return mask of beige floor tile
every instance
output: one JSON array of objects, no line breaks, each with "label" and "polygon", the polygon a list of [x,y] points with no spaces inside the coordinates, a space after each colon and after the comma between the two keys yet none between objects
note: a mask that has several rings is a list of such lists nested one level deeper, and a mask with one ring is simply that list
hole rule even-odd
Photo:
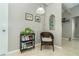
[{"label": "beige floor tile", "polygon": [[38,46],[34,49],[33,49],[23,52],[22,55],[19,51],[13,54],[10,55],[13,56],[79,56],[79,40],[75,40],[75,39],[71,41],[69,41],[65,39],[61,40],[63,41],[62,44],[62,49],[56,48],[55,46],[55,51],[53,52],[52,46],[44,47],[43,48],[41,52],[40,47],[41,46]]}]

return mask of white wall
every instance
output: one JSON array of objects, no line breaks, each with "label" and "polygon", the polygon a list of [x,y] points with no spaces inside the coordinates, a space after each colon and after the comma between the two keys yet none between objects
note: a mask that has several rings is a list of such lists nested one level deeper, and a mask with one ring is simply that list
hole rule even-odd
[{"label": "white wall", "polygon": [[72,36],[72,30],[71,32],[72,28],[72,23],[71,14],[66,11],[65,10],[62,14],[62,18],[70,19],[69,20],[69,22],[63,22],[62,25],[62,35],[64,38],[68,38]]},{"label": "white wall", "polygon": [[[62,13],[62,18],[70,18],[71,14],[69,12],[65,11]],[[63,9],[63,8],[62,7],[62,9]]]},{"label": "white wall", "polygon": [[74,37],[77,38],[79,37],[79,16],[78,16],[74,18],[75,20],[74,19],[75,23],[75,26]]},{"label": "white wall", "polygon": [[72,20],[72,36],[73,40],[75,37],[74,38],[75,28],[75,19],[76,21],[75,17],[78,16],[79,16],[79,3],[78,5],[70,9],[72,14],[71,16]]},{"label": "white wall", "polygon": [[[8,6],[9,12],[8,10],[9,16],[9,34],[8,32],[9,38],[9,46],[8,44],[9,48],[9,51],[15,50],[19,48],[19,39],[20,41],[19,36],[20,32],[26,27],[30,27],[31,28],[35,31],[36,37],[36,43],[39,43],[40,41],[40,35],[39,37],[40,33],[40,32],[45,31],[46,31],[52,32],[53,33],[55,38],[54,41],[56,45],[61,46],[62,36],[62,26],[61,19],[62,21],[61,16],[61,12],[62,12],[61,8],[61,4],[57,3],[53,4],[48,4],[50,5],[46,7],[46,9],[45,20],[44,19],[44,15],[41,16],[41,22],[40,23],[36,22],[35,23],[35,18],[33,18],[33,21],[31,21],[25,20],[25,12],[33,14],[35,17],[36,13],[35,14],[36,9],[40,6],[40,4],[36,4],[35,2],[35,4],[31,3],[32,4],[27,4],[21,3],[23,4],[19,3],[20,4],[15,3],[17,4],[9,4]],[[51,31],[49,29],[49,16],[52,14],[56,15],[55,16],[55,30],[51,30]],[[44,20],[45,21],[45,25],[44,22]]]},{"label": "white wall", "polygon": [[[46,7],[46,11],[45,22],[45,31],[48,31],[53,33],[54,35],[54,39],[55,37],[54,41],[56,45],[61,46],[62,36],[62,26],[61,19],[62,21],[61,16],[62,18],[61,14],[62,12],[61,8],[61,4],[59,3],[57,3],[53,4],[55,3],[51,4]],[[51,14],[55,15],[55,30],[49,30],[49,17]]]},{"label": "white wall", "polygon": [[[20,37],[20,33],[23,29],[24,30],[25,27],[29,27],[33,29],[35,32],[35,39],[36,43],[39,43],[40,41],[40,32],[43,31],[43,25],[44,19],[44,15],[41,16],[41,22],[35,22],[36,9],[40,6],[40,4],[36,4],[35,2],[35,4],[31,3],[32,4],[28,3],[30,4],[26,3],[19,3],[11,4],[13,3],[10,4],[9,2],[9,34],[8,32],[9,38],[9,46],[8,44],[9,48],[9,51],[15,50],[19,48],[19,43],[20,39],[19,35]],[[25,20],[25,12],[33,14],[33,21],[31,21]]]}]

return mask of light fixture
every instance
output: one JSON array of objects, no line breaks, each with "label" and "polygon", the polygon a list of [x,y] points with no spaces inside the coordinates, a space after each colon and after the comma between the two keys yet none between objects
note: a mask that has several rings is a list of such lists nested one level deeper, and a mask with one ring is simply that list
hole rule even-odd
[{"label": "light fixture", "polygon": [[36,13],[40,15],[45,13],[45,12],[44,8],[40,6],[36,11]]}]

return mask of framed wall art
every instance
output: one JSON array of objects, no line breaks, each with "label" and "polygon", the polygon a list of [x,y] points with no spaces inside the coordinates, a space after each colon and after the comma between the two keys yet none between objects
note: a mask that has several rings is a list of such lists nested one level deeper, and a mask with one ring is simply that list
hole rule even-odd
[{"label": "framed wall art", "polygon": [[25,20],[28,20],[33,21],[33,15],[29,13],[25,13]]},{"label": "framed wall art", "polygon": [[49,16],[49,28],[50,30],[54,30],[55,28],[55,16],[53,14]]},{"label": "framed wall art", "polygon": [[35,18],[35,22],[40,22],[41,19],[39,15],[38,17],[36,14]]}]

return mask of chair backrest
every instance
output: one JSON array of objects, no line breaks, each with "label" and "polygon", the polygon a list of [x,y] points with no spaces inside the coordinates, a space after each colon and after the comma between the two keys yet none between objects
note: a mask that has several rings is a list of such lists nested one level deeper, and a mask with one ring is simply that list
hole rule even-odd
[{"label": "chair backrest", "polygon": [[54,37],[52,33],[48,32],[42,32],[41,35],[41,37],[52,37],[50,38],[54,39]]}]

